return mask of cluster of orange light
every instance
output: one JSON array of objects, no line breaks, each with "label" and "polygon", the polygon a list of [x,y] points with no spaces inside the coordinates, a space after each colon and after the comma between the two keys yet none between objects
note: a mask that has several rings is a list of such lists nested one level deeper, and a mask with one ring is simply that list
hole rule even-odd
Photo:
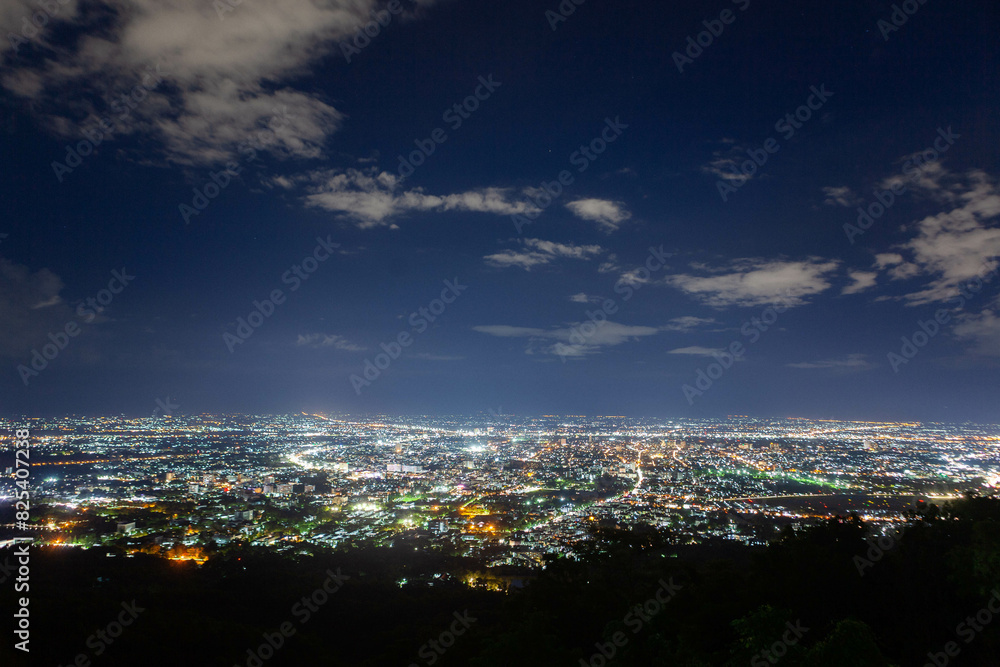
[{"label": "cluster of orange light", "polygon": [[459,509],[461,515],[471,517],[490,514],[490,512],[480,505],[467,505]]},{"label": "cluster of orange light", "polygon": [[496,533],[496,526],[492,525],[477,526],[469,522],[466,526],[463,532],[469,534]]},{"label": "cluster of orange light", "polygon": [[194,456],[194,454],[172,454],[167,455],[144,457],[136,457],[116,459],[102,459],[79,461],[62,461],[40,462],[32,462],[32,466],[59,465],[76,465],[111,462],[116,462],[128,460],[133,461],[152,460],[168,458],[177,458],[189,456]]},{"label": "cluster of orange light", "polygon": [[174,561],[193,561],[201,564],[207,561],[207,558],[201,557],[179,556],[177,557],[170,557],[167,559]]}]

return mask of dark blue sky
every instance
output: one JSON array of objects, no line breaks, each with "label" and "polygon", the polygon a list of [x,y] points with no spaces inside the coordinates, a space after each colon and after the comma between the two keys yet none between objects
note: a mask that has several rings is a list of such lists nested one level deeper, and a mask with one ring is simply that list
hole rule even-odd
[{"label": "dark blue sky", "polygon": [[[1000,254],[999,8],[994,2],[854,3],[777,10],[755,0],[684,3],[585,2],[558,22],[559,2],[405,1],[391,7],[372,1],[242,3],[221,14],[209,3],[69,2],[35,31],[21,29],[38,6],[17,0],[0,9],[3,32],[24,36],[0,45],[4,219],[0,223],[1,409],[5,414],[70,412],[150,414],[169,403],[174,411],[502,412],[690,416],[752,415],[996,422],[1000,357]],[[359,38],[372,8],[385,24]],[[399,166],[423,145],[412,174]],[[874,216],[858,228],[859,206]]]}]

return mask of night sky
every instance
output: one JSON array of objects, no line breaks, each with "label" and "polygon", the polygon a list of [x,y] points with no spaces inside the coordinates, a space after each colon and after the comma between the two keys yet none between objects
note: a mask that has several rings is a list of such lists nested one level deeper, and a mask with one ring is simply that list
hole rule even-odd
[{"label": "night sky", "polygon": [[245,412],[606,414],[671,418],[738,415],[999,422],[1000,318],[1000,87],[998,83],[1000,8],[994,0],[767,4],[756,0],[673,3],[620,2],[292,0],[83,2],[4,0],[0,7],[2,210],[0,225],[0,412],[11,415]]}]

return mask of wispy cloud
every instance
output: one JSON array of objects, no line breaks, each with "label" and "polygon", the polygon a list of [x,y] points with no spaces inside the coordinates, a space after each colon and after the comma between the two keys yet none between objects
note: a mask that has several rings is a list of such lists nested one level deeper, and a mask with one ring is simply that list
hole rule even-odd
[{"label": "wispy cloud", "polygon": [[299,334],[296,341],[296,345],[301,347],[320,348],[332,348],[347,351],[364,351],[366,347],[351,342],[339,335],[335,334],[311,333],[313,334]]},{"label": "wispy cloud", "polygon": [[1000,255],[1000,189],[995,178],[977,169],[960,176],[941,169],[936,171],[925,171],[917,187],[934,200],[948,207],[944,212],[924,218],[910,226],[916,233],[915,237],[898,247],[901,253],[878,255],[877,265],[891,266],[890,276],[899,279],[923,276],[933,277],[922,289],[906,294],[904,298],[908,305],[915,306],[944,301],[955,296],[960,285],[997,266]]},{"label": "wispy cloud", "polygon": [[631,214],[627,209],[624,203],[593,198],[572,201],[565,205],[573,214],[582,219],[595,222],[602,231],[609,233],[617,231],[624,222],[631,218]]},{"label": "wispy cloud", "polygon": [[549,330],[538,328],[510,326],[511,325],[480,325],[472,327],[472,329],[479,332],[499,337],[527,337],[531,336],[542,337],[548,337],[550,333],[558,330]]},{"label": "wispy cloud", "polygon": [[430,361],[457,361],[462,360],[466,357],[454,355],[443,355],[424,352],[412,354],[412,358]]},{"label": "wispy cloud", "polygon": [[825,196],[824,204],[832,206],[850,207],[859,205],[863,201],[849,186],[829,187],[821,188]]},{"label": "wispy cloud", "polygon": [[713,324],[717,321],[711,318],[701,318],[693,316],[684,316],[676,318],[672,318],[664,328],[665,331],[688,332],[700,326],[709,324]]},{"label": "wispy cloud", "polygon": [[822,361],[790,363],[786,366],[799,369],[825,369],[841,371],[853,371],[866,370],[874,366],[867,359],[867,355],[859,353],[852,353],[843,358],[820,360]]},{"label": "wispy cloud", "polygon": [[424,193],[422,188],[405,188],[401,179],[393,174],[370,167],[362,169],[330,170],[317,171],[295,177],[277,177],[270,180],[273,185],[288,189],[304,186],[306,192],[305,199],[307,205],[338,213],[353,221],[360,229],[392,225],[392,220],[407,213],[463,211],[498,215],[521,214],[538,210],[535,206],[525,201],[517,200],[513,190],[501,188],[484,188],[454,194],[432,195]]},{"label": "wispy cloud", "polygon": [[845,286],[842,291],[842,295],[849,295],[862,292],[876,285],[876,281],[878,276],[878,272],[854,271],[849,271],[848,274],[853,282],[849,285]]},{"label": "wispy cloud", "polygon": [[913,263],[907,262],[901,254],[895,253],[881,253],[876,255],[876,260],[873,266],[876,269],[886,271],[892,280],[905,280],[918,275],[921,271],[920,267]]},{"label": "wispy cloud", "polygon": [[725,351],[721,348],[709,348],[698,346],[691,346],[671,350],[667,353],[671,354],[701,356],[712,356],[716,354],[720,354]]},{"label": "wispy cloud", "polygon": [[777,303],[782,301],[791,306],[805,304],[807,297],[821,293],[831,286],[830,277],[839,268],[839,261],[810,258],[802,261],[750,259],[739,259],[724,267],[712,269],[704,268],[710,275],[681,274],[668,277],[666,283],[696,298],[707,305],[718,307],[742,306],[747,307]]},{"label": "wispy cloud", "polygon": [[649,283],[652,278],[650,271],[644,267],[638,267],[624,272],[620,276],[618,281],[619,283],[635,287]]},{"label": "wispy cloud", "polygon": [[498,268],[518,267],[529,271],[536,266],[548,264],[560,258],[587,260],[603,251],[600,245],[582,245],[566,244],[533,238],[521,240],[523,250],[506,250],[483,257],[487,263]]},{"label": "wispy cloud", "polygon": [[953,332],[957,339],[971,344],[970,352],[978,355],[995,357],[1000,356],[1000,299],[992,307],[976,315],[964,315],[954,327]]},{"label": "wispy cloud", "polygon": [[726,145],[727,149],[714,151],[712,158],[709,162],[701,167],[701,171],[726,181],[745,181],[757,174],[756,169],[751,176],[744,175],[740,170],[740,165],[748,159],[744,146],[735,143],[732,139],[723,139],[720,143]]},{"label": "wispy cloud", "polygon": [[46,336],[49,331],[61,330],[67,322],[74,319],[73,312],[60,296],[64,286],[60,277],[50,270],[44,268],[33,272],[29,267],[0,258],[0,319],[4,323],[0,331],[0,355],[19,356],[30,350],[33,346],[49,342]]},{"label": "wispy cloud", "polygon": [[600,264],[598,268],[598,273],[614,273],[618,272],[622,269],[619,264],[617,255],[610,252],[605,261]]},{"label": "wispy cloud", "polygon": [[581,335],[580,323],[575,323],[568,327],[547,329],[504,325],[486,325],[474,326],[473,330],[497,337],[512,338],[527,338],[528,343],[525,349],[525,354],[538,354],[580,358],[600,352],[602,348],[615,346],[659,333],[659,329],[655,327],[626,325],[608,321],[596,326],[593,332],[585,336]]}]

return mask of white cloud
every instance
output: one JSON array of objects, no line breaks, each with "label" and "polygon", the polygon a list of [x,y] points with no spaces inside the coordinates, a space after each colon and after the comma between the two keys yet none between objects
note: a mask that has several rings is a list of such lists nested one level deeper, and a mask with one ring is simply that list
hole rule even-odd
[{"label": "white cloud", "polygon": [[713,175],[723,180],[738,181],[744,181],[749,178],[739,172],[739,163],[737,159],[722,157],[716,157],[710,162],[702,167],[702,171]]},{"label": "white cloud", "polygon": [[957,201],[956,196],[962,189],[959,179],[945,168],[939,160],[923,163],[923,159],[919,152],[902,157],[900,161],[905,162],[916,159],[923,165],[918,168],[912,169],[903,174],[897,174],[886,178],[878,185],[882,190],[889,190],[902,186],[922,197],[942,203]]},{"label": "white cloud", "polygon": [[894,280],[904,280],[920,274],[920,268],[915,264],[906,261],[903,256],[897,253],[882,253],[876,255],[876,261],[873,267],[880,270],[887,270],[890,277]]},{"label": "white cloud", "polygon": [[580,292],[569,297],[570,301],[577,303],[589,303],[591,299],[586,293]]},{"label": "white cloud", "polygon": [[[58,11],[52,12],[45,10],[42,14],[48,17],[48,22],[40,28],[32,24],[31,18],[44,7],[30,0],[4,0],[0,5],[0,33],[4,37],[0,42],[0,58],[9,50],[16,51],[12,57],[23,56],[33,49],[52,49],[50,38],[55,25],[75,22],[79,10],[77,0],[64,0],[55,5]],[[21,43],[19,39],[11,39],[10,35],[24,38],[26,43]],[[24,34],[31,34],[30,41]]]},{"label": "white cloud", "polygon": [[6,297],[5,302],[30,310],[38,309],[57,304],[61,302],[60,293],[63,287],[62,279],[46,267],[33,273],[25,266],[16,264],[4,259],[0,259],[0,276],[4,289],[0,292]]},{"label": "white cloud", "polygon": [[853,271],[849,271],[848,275],[853,280],[852,284],[845,286],[841,293],[844,295],[856,294],[875,286],[878,275],[878,272]]},{"label": "white cloud", "polygon": [[960,179],[942,170],[932,178],[926,175],[925,191],[950,207],[947,211],[922,219],[913,225],[917,233],[914,239],[898,247],[909,259],[897,264],[889,273],[895,278],[907,278],[920,274],[934,277],[923,289],[904,295],[908,305],[915,306],[944,301],[956,295],[961,284],[997,267],[1000,253],[1000,189],[994,179],[981,171],[971,171]]},{"label": "white cloud", "polygon": [[637,268],[626,271],[621,274],[618,282],[627,285],[634,287],[648,283],[651,279],[651,275],[649,271],[646,267],[637,267]]},{"label": "white cloud", "polygon": [[522,327],[518,327],[506,325],[480,325],[472,327],[473,330],[495,336],[502,337],[521,337],[534,336],[543,337],[548,334],[548,330],[536,328]]},{"label": "white cloud", "polygon": [[716,307],[740,306],[747,307],[772,304],[783,302],[790,306],[802,305],[807,302],[805,297],[821,293],[830,287],[830,274],[836,271],[839,265],[837,261],[812,258],[802,261],[747,259],[736,260],[729,267],[708,270],[715,275],[701,276],[682,274],[668,277],[665,282],[709,305]]},{"label": "white cloud", "polygon": [[[18,357],[29,353],[32,348],[40,349],[42,345],[50,342],[47,336],[50,332],[63,331],[69,321],[82,322],[60,295],[64,287],[63,282],[54,272],[45,268],[32,272],[29,267],[0,258],[0,321],[4,322],[0,330],[0,356]],[[93,322],[105,319],[101,316]]]},{"label": "white cloud", "polygon": [[[112,99],[130,91],[139,82],[146,68],[161,65],[166,78],[145,101],[138,104],[118,131],[143,133],[160,147],[166,160],[188,165],[213,165],[232,158],[237,144],[265,125],[276,107],[286,107],[292,120],[264,150],[279,157],[315,157],[321,154],[326,139],[339,128],[343,115],[325,102],[288,87],[306,68],[338,49],[338,41],[351,37],[380,3],[376,0],[338,0],[331,2],[280,0],[241,3],[219,17],[218,4],[199,0],[107,0],[98,7],[92,3],[61,2],[53,23],[40,29],[38,36],[15,57],[5,36],[0,52],[4,67],[0,84],[12,93],[30,99],[46,125],[57,134],[74,138],[103,114]],[[38,12],[39,6],[19,0],[6,0],[0,13],[3,35],[20,30],[22,16]],[[50,41],[57,29],[64,33],[58,44]]]},{"label": "white cloud", "polygon": [[599,245],[583,245],[565,244],[538,239],[530,238],[524,240],[525,245],[536,250],[556,256],[561,257],[567,257],[579,259],[587,259],[591,256],[598,254],[603,250]]},{"label": "white cloud", "polygon": [[398,176],[375,168],[351,169],[344,170],[327,170],[314,172],[291,179],[282,177],[272,179],[272,184],[288,189],[304,183],[308,194],[304,197],[307,205],[342,214],[356,223],[359,229],[390,225],[393,218],[412,212],[442,212],[455,211],[478,212],[499,215],[520,214],[539,211],[531,203],[513,200],[513,190],[498,188],[487,188],[446,195],[426,195],[421,188],[406,189]]},{"label": "white cloud", "polygon": [[859,353],[852,353],[843,358],[822,360],[814,362],[803,362],[786,364],[788,367],[800,369],[827,369],[839,371],[849,371],[866,370],[873,367],[871,363],[867,361],[867,355]]},{"label": "white cloud", "polygon": [[903,256],[897,253],[881,253],[875,255],[875,268],[882,269],[900,264],[904,262]]},{"label": "white cloud", "polygon": [[618,259],[617,254],[611,253],[607,256],[607,260],[601,263],[598,268],[598,273],[614,273],[620,271],[621,267],[618,263]]},{"label": "white cloud", "polygon": [[312,334],[299,334],[297,338],[296,345],[314,348],[320,348],[331,347],[335,349],[349,351],[361,351],[368,348],[351,342],[339,335],[335,334],[328,334],[314,333]]},{"label": "white cloud", "polygon": [[505,250],[484,257],[485,261],[494,267],[503,268],[518,267],[530,271],[532,267],[548,264],[554,259],[554,256],[530,251],[526,252],[510,250]]},{"label": "white cloud", "polygon": [[565,205],[573,214],[582,219],[595,222],[601,230],[610,233],[618,230],[622,223],[631,218],[631,214],[623,203],[593,198],[589,198],[571,202]]},{"label": "white cloud", "polygon": [[758,171],[755,166],[751,176],[745,175],[740,169],[741,164],[749,160],[752,162],[743,148],[731,139],[723,139],[720,143],[728,146],[727,150],[718,150],[713,152],[712,160],[701,167],[701,171],[712,175],[724,181],[735,181],[744,182],[756,175]]},{"label": "white cloud", "polygon": [[483,257],[487,263],[500,268],[519,267],[529,271],[532,267],[547,264],[559,258],[567,258],[587,260],[596,255],[601,253],[603,249],[597,245],[581,245],[565,244],[533,238],[521,240],[525,250],[506,250]]},{"label": "white cloud", "polygon": [[863,200],[847,186],[842,186],[838,187],[826,187],[822,188],[825,197],[824,204],[834,206],[850,207],[860,204]]},{"label": "white cloud", "polygon": [[684,316],[671,319],[667,326],[663,329],[667,331],[688,332],[702,325],[711,324],[715,323],[715,320],[711,318],[702,318],[691,316]]},{"label": "white cloud", "polygon": [[717,354],[721,354],[725,351],[721,348],[709,348],[698,346],[691,346],[689,347],[679,348],[671,350],[667,353],[672,354],[700,356],[713,356]]},{"label": "white cloud", "polygon": [[954,326],[953,332],[958,339],[969,342],[972,346],[970,351],[976,354],[987,356],[1000,356],[1000,309],[987,309],[977,315],[965,315],[959,323]]},{"label": "white cloud", "polygon": [[586,323],[594,327],[593,331],[587,326],[575,323],[568,327],[547,329],[501,325],[490,325],[474,326],[473,330],[498,337],[525,338],[529,339],[525,352],[529,354],[540,354],[564,357],[582,357],[598,353],[602,348],[615,346],[659,333],[659,329],[655,327],[625,325],[608,321],[597,325]]}]

